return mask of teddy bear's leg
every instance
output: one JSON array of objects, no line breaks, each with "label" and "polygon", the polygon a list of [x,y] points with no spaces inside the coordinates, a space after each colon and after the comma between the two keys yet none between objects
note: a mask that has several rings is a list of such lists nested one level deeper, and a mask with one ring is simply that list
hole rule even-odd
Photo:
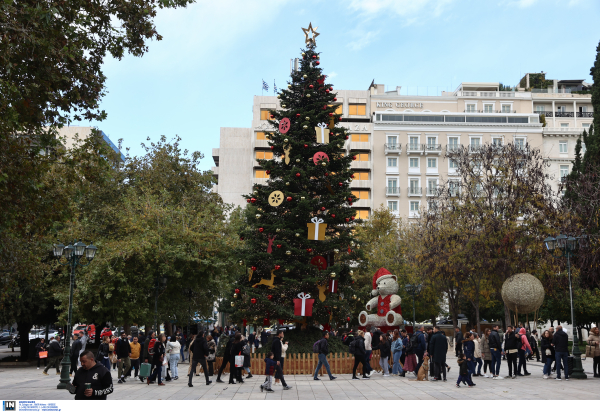
[{"label": "teddy bear's leg", "polygon": [[385,318],[385,322],[387,326],[395,326],[399,325],[403,323],[403,319],[401,315],[393,311],[389,311],[386,315]]},{"label": "teddy bear's leg", "polygon": [[368,313],[365,311],[361,311],[358,317],[359,325],[361,326],[365,326],[367,323],[368,317]]}]

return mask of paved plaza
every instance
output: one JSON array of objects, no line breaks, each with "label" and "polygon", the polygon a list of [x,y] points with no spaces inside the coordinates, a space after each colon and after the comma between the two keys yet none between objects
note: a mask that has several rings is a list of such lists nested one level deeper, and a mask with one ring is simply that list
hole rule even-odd
[{"label": "paved plaza", "polygon": [[[600,399],[600,379],[595,379],[588,372],[588,379],[582,381],[572,379],[568,381],[543,380],[541,362],[528,362],[528,368],[532,376],[500,380],[479,377],[473,379],[477,386],[473,389],[464,386],[459,389],[455,387],[458,370],[455,357],[448,357],[448,363],[451,367],[447,382],[413,381],[409,378],[389,377],[385,378],[378,372],[369,380],[351,380],[351,375],[339,375],[337,380],[331,382],[326,375],[319,381],[314,381],[310,375],[287,376],[285,381],[294,388],[284,392],[281,386],[273,386],[274,393],[260,393],[260,386],[264,379],[264,375],[256,375],[245,383],[232,385],[215,383],[216,377],[212,377],[213,385],[205,386],[203,376],[194,377],[194,388],[189,388],[183,376],[177,381],[168,382],[163,387],[143,384],[138,380],[130,379],[124,384],[117,384],[113,371],[114,392],[108,399],[115,400],[167,400],[241,400],[266,399],[289,400],[370,400],[378,399],[429,400],[473,399],[478,400],[504,399],[541,400],[575,400]],[[50,376],[45,376],[34,367],[20,368],[0,368],[0,399],[31,400],[66,400],[74,398],[65,390],[57,390],[56,386],[59,380],[54,371],[49,371]],[[592,361],[587,359],[583,363],[586,370],[591,371]],[[507,366],[504,361],[501,368],[501,376],[507,375]],[[188,364],[183,362],[181,369],[185,372]]]}]

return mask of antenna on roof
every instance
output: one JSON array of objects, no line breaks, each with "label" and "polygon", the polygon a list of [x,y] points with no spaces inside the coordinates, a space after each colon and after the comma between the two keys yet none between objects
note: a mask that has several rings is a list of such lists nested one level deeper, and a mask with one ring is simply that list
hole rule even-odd
[{"label": "antenna on roof", "polygon": [[375,79],[373,79],[368,89],[369,90],[373,87],[375,87],[374,80]]}]

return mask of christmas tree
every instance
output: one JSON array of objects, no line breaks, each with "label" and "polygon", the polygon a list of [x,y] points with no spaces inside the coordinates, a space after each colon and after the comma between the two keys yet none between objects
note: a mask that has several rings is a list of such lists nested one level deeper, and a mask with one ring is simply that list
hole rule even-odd
[{"label": "christmas tree", "polygon": [[356,199],[349,188],[353,176],[350,165],[355,156],[348,156],[344,147],[348,138],[347,129],[338,126],[342,115],[336,113],[337,104],[334,89],[323,74],[315,41],[317,34],[310,24],[306,32],[306,48],[302,50],[299,70],[293,72],[287,88],[278,95],[282,109],[272,111],[270,123],[276,131],[267,133],[274,159],[258,161],[269,177],[266,185],[255,185],[252,193],[246,196],[248,204],[246,211],[247,227],[240,235],[244,245],[240,253],[240,265],[246,266],[246,272],[233,287],[230,302],[234,320],[250,324],[269,325],[274,323],[293,322],[311,326],[315,321],[325,327],[350,321],[351,308],[355,302],[351,266],[360,256],[360,245],[353,239],[353,227],[358,221],[351,206]]}]

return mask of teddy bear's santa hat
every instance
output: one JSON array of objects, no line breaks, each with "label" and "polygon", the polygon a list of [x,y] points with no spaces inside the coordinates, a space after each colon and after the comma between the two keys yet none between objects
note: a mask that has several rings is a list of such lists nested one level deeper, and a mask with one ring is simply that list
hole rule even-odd
[{"label": "teddy bear's santa hat", "polygon": [[395,276],[391,274],[388,270],[384,268],[379,268],[373,277],[373,292],[377,292],[377,285],[379,281],[383,279],[392,277],[395,278]]}]

